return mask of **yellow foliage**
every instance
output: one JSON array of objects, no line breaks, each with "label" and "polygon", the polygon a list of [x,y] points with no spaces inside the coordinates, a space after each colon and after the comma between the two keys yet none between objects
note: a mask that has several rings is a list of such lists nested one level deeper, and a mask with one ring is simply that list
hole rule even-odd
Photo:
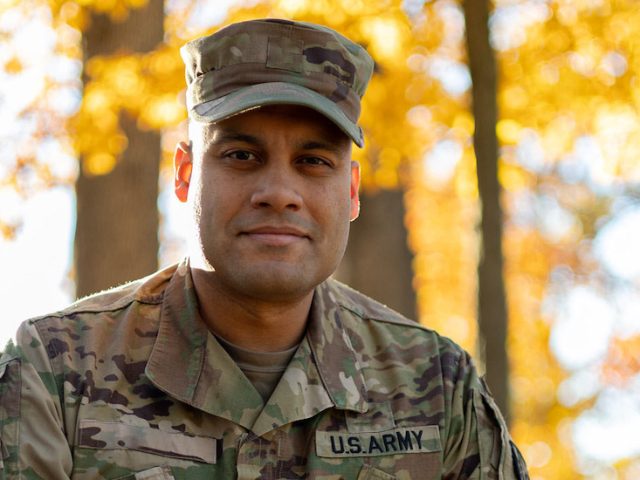
[{"label": "yellow foliage", "polygon": [[503,144],[513,144],[517,143],[520,138],[520,134],[522,130],[521,126],[516,120],[510,119],[503,119],[498,121],[496,129],[497,136],[499,141]]},{"label": "yellow foliage", "polygon": [[[640,105],[639,89],[635,86],[631,72],[637,72],[640,67],[640,60],[634,43],[637,36],[631,27],[640,21],[640,11],[633,2],[622,0],[610,0],[599,2],[574,2],[558,1],[550,2],[553,16],[546,22],[532,25],[527,33],[527,40],[517,50],[504,52],[500,57],[502,89],[500,96],[500,108],[503,118],[520,119],[523,127],[536,129],[542,133],[542,141],[550,159],[557,161],[572,151],[575,139],[581,135],[592,135],[601,146],[602,153],[607,157],[607,175],[599,179],[605,183],[612,183],[617,176],[637,175],[632,166],[640,148],[636,138],[622,136],[622,144],[611,145],[611,129],[602,128],[603,123],[611,122],[611,110],[629,109],[635,111]],[[640,120],[636,114],[625,114],[625,130],[640,131]],[[618,113],[612,123],[619,123],[621,119]]]},{"label": "yellow foliage", "polygon": [[636,335],[628,338],[617,338],[612,341],[609,348],[607,361],[603,364],[603,375],[606,382],[619,387],[625,387],[640,371],[640,358],[638,354],[640,351],[640,335]]},{"label": "yellow foliage", "polygon": [[0,11],[3,11],[11,8],[15,6],[19,3],[19,0],[0,0]]},{"label": "yellow foliage", "polygon": [[178,102],[175,94],[171,93],[167,93],[156,97],[152,99],[144,106],[140,112],[139,121],[142,127],[148,129],[160,129],[169,125],[173,125],[177,124],[185,118],[184,106]]},{"label": "yellow foliage", "polygon": [[304,12],[307,7],[308,1],[306,0],[282,0],[281,7],[284,14],[289,17],[293,17],[297,15],[302,12]]},{"label": "yellow foliage", "polygon": [[531,477],[548,479],[575,478],[575,472],[571,460],[573,456],[570,440],[560,434],[568,412],[557,404],[555,390],[564,376],[548,348],[550,331],[550,325],[540,314],[540,305],[546,289],[548,272],[556,262],[553,246],[547,244],[539,233],[509,227],[505,230],[504,243],[506,262],[505,268],[510,324],[508,343],[511,358],[514,426],[513,433],[528,463]]},{"label": "yellow foliage", "polygon": [[73,28],[81,31],[87,28],[88,24],[88,13],[86,9],[81,7],[81,5],[77,2],[71,1],[67,1],[60,6],[58,17],[61,21]]},{"label": "yellow foliage", "polygon": [[468,145],[463,154],[463,159],[456,172],[454,179],[454,185],[456,194],[470,202],[476,207],[479,194],[478,191],[477,179],[476,160],[469,141]]},{"label": "yellow foliage", "polygon": [[5,63],[4,68],[5,72],[9,74],[19,74],[24,68],[22,63],[19,58],[14,56],[9,60]]},{"label": "yellow foliage", "polygon": [[402,21],[403,19],[392,16],[384,17],[369,18],[362,24],[361,31],[369,40],[368,50],[379,62],[383,61],[387,62],[396,60],[402,50],[402,44],[407,42],[408,32],[409,29],[406,20]]},{"label": "yellow foliage", "polygon": [[509,163],[501,163],[499,170],[499,178],[501,186],[507,191],[516,191],[532,187],[533,179],[530,174],[519,166]]},{"label": "yellow foliage", "polygon": [[[578,274],[588,275],[595,267],[585,254],[585,238],[592,238],[597,228],[596,222],[602,211],[590,190],[583,186],[571,187],[518,166],[514,151],[522,139],[517,131],[534,132],[544,156],[538,168],[549,173],[574,153],[577,139],[587,137],[593,139],[594,147],[588,153],[600,159],[591,163],[591,177],[602,185],[609,185],[623,178],[628,181],[638,178],[639,135],[640,123],[637,113],[640,97],[633,79],[640,67],[634,26],[640,19],[640,12],[631,1],[576,2],[555,0],[549,3],[551,15],[548,21],[530,25],[525,42],[517,48],[500,53],[500,82],[499,103],[502,120],[498,127],[498,134],[505,147],[503,154],[508,161],[500,169],[501,183],[509,195],[522,191],[534,192],[543,181],[562,203],[576,212],[578,223],[568,230],[566,236],[551,243],[532,227],[526,228],[507,225],[504,237],[510,320],[509,340],[514,398],[514,418],[513,431],[528,461],[532,478],[548,479],[581,478],[575,465],[571,435],[572,421],[590,404],[588,399],[571,408],[558,404],[554,391],[566,376],[549,351],[550,319],[541,317],[541,307],[551,272],[556,265],[565,265]],[[618,386],[639,372],[636,363],[640,344],[634,338],[613,341],[603,371],[603,378]],[[638,470],[636,466],[617,465],[619,475]],[[516,213],[506,210],[506,219]],[[505,128],[505,121],[516,123]]]},{"label": "yellow foliage", "polygon": [[470,139],[474,132],[475,125],[473,117],[469,111],[461,111],[456,113],[452,123],[452,131],[458,133],[458,136],[462,139]]},{"label": "yellow foliage", "polygon": [[17,232],[17,226],[0,221],[0,238],[7,240],[11,240],[15,239]]},{"label": "yellow foliage", "polygon": [[85,173],[89,176],[104,175],[112,171],[116,164],[116,157],[110,153],[102,152],[94,153],[88,155],[84,158],[83,167]]},{"label": "yellow foliage", "polygon": [[83,30],[89,26],[88,19],[88,14],[91,12],[108,15],[114,21],[122,21],[127,19],[130,10],[143,8],[148,2],[148,0],[44,0],[47,2],[58,19],[68,23],[71,26]]},{"label": "yellow foliage", "polygon": [[178,94],[184,86],[183,67],[177,48],[168,46],[147,54],[125,55],[121,54],[108,57],[96,57],[87,62],[86,70],[89,80],[86,84],[84,98],[80,110],[71,123],[74,145],[77,152],[83,156],[85,163],[92,162],[89,166],[85,165],[86,171],[98,175],[108,173],[115,166],[115,162],[106,161],[107,157],[116,159],[126,146],[126,140],[119,126],[119,117],[124,114],[136,118],[140,127],[148,129],[159,129],[174,125],[185,119],[186,115],[184,106],[179,100]]}]

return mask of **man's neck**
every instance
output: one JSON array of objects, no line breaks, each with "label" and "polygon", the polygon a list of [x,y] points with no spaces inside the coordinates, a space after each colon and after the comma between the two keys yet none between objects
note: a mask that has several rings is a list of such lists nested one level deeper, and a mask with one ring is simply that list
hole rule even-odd
[{"label": "man's neck", "polygon": [[191,269],[192,276],[201,315],[209,330],[236,345],[249,350],[268,352],[282,351],[299,343],[304,334],[313,296],[313,290],[301,297],[279,302],[270,302],[235,295],[223,289],[215,280],[215,273],[198,269]]}]

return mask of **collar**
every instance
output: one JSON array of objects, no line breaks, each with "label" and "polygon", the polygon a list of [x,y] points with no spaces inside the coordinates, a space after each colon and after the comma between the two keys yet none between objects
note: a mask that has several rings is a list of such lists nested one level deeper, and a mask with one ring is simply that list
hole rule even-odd
[{"label": "collar", "polygon": [[367,400],[368,396],[361,366],[351,340],[349,323],[360,320],[342,306],[344,300],[336,286],[331,280],[327,280],[318,286],[315,290],[310,313],[307,335],[313,355],[324,384],[336,407],[341,409],[350,410],[362,413],[367,411],[368,407]]},{"label": "collar", "polygon": [[188,260],[184,260],[177,267],[164,293],[162,304],[159,331],[146,367],[146,375],[156,386],[173,397],[208,413],[228,419],[260,435],[285,424],[311,417],[325,409],[333,407],[362,413],[368,410],[366,386],[357,355],[350,338],[347,325],[354,318],[351,313],[340,306],[339,291],[329,282],[324,282],[315,289],[306,334],[266,406],[256,390],[210,332],[200,315],[195,289],[191,277]]}]

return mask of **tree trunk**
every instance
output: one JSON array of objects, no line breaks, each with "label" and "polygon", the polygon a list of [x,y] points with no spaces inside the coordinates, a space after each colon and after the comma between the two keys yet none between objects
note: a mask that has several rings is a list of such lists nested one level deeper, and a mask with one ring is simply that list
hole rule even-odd
[{"label": "tree trunk", "polygon": [[[120,123],[128,139],[128,146],[112,172],[99,176],[89,176],[81,169],[76,185],[77,209],[77,220],[75,240],[76,295],[80,297],[149,274],[157,268],[159,214],[157,208],[159,166],[161,149],[159,133],[139,130],[134,119],[121,114]],[[98,55],[109,55],[119,52],[145,52],[153,50],[163,39],[163,0],[150,0],[144,8],[131,10],[128,18],[123,22],[116,23],[104,15],[93,14],[91,24],[84,37],[84,61]]]},{"label": "tree trunk", "polygon": [[508,421],[509,415],[509,369],[506,345],[507,316],[503,275],[502,234],[502,212],[500,204],[500,187],[498,177],[498,146],[496,134],[497,112],[496,87],[496,62],[489,38],[488,18],[490,6],[488,0],[464,0],[468,57],[472,81],[472,105],[475,121],[474,146],[476,155],[478,184],[482,212],[481,229],[482,250],[478,270],[478,317],[480,336],[484,349],[487,381],[501,410]]},{"label": "tree trunk", "polygon": [[407,233],[404,221],[404,192],[400,190],[381,190],[372,194],[361,194],[362,211],[359,218],[351,224],[350,236],[346,254],[336,274],[337,278],[365,294],[387,305],[411,319],[416,319],[416,297],[413,286],[412,254],[407,245]]}]

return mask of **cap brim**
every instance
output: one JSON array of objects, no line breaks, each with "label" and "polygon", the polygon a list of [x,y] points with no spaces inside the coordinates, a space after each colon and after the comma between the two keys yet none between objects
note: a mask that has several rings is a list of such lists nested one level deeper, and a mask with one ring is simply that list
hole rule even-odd
[{"label": "cap brim", "polygon": [[360,147],[364,146],[364,141],[362,131],[358,125],[349,120],[341,109],[331,100],[311,90],[301,86],[284,82],[271,82],[258,84],[246,87],[222,97],[196,105],[190,111],[191,118],[196,121],[206,123],[213,123],[261,106],[282,104],[303,106],[311,108],[322,114],[332,121]]}]

